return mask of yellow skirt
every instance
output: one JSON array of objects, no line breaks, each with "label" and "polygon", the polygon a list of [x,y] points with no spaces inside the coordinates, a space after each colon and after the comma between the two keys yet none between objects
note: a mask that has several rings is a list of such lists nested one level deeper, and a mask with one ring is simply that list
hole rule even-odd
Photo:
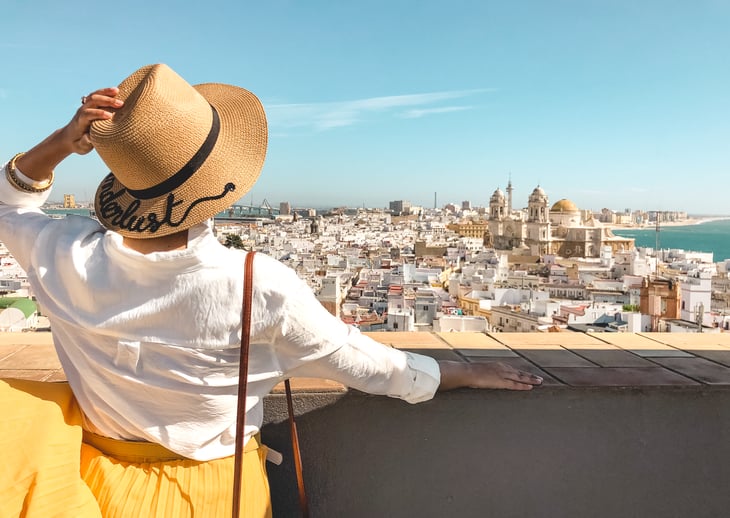
[{"label": "yellow skirt", "polygon": [[[83,433],[81,426],[81,412],[68,385],[64,383],[49,383],[21,380],[0,380],[0,449],[4,458],[0,464],[0,517],[23,517],[126,518],[131,516],[156,518],[183,517],[222,517],[231,516],[234,456],[203,462],[177,458],[161,446],[118,441]],[[244,478],[241,498],[243,514],[246,518],[271,518],[271,508],[268,481],[265,469],[266,448],[252,438],[247,444],[244,456]]]}]

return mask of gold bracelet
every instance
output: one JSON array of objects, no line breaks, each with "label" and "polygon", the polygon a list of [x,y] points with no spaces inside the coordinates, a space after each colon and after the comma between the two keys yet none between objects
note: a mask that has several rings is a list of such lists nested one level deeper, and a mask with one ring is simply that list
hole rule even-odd
[{"label": "gold bracelet", "polygon": [[37,193],[44,192],[52,186],[54,179],[54,171],[51,172],[51,176],[47,184],[43,187],[36,187],[28,184],[17,177],[16,172],[16,160],[26,153],[21,152],[12,157],[6,167],[6,176],[10,184],[17,190],[33,193]]}]

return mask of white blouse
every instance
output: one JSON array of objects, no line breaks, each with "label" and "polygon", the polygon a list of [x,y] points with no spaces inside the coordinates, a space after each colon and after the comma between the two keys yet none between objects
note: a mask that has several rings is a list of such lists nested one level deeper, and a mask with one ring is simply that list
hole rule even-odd
[{"label": "white blouse", "polygon": [[[104,229],[94,219],[76,216],[52,220],[39,209],[50,193],[27,193],[16,190],[7,180],[4,166],[0,172],[0,238],[26,272],[42,312],[50,318],[55,347],[69,382],[86,418],[85,425],[90,431],[113,438],[153,441],[185,457],[203,461],[233,455],[240,344],[244,252],[220,245],[207,223],[190,228],[187,249],[143,255],[124,246],[121,235]],[[255,260],[246,426],[247,438],[259,431],[263,418],[263,398],[278,383],[291,376],[325,377],[366,392],[398,397],[414,404],[432,398],[440,382],[439,366],[432,358],[393,349],[368,338],[327,312],[295,272],[267,255],[257,254]]]}]

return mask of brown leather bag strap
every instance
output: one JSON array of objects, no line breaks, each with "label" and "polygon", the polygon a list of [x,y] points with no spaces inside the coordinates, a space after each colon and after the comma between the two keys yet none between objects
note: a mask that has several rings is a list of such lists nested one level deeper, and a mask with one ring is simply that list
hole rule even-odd
[{"label": "brown leather bag strap", "polygon": [[235,451],[233,499],[232,518],[240,518],[240,500],[242,481],[244,435],[246,407],[246,394],[248,371],[248,363],[250,340],[252,293],[253,289],[253,262],[255,251],[247,252],[244,268],[244,283],[243,287],[241,344],[240,355],[238,393],[237,417]]},{"label": "brown leather bag strap", "polygon": [[[244,280],[242,310],[241,352],[240,356],[236,436],[232,517],[240,518],[240,501],[243,461],[246,393],[248,370],[248,361],[250,342],[251,314],[253,283],[253,261],[255,252],[251,251],[246,256],[244,268]],[[309,518],[308,501],[304,484],[301,456],[297,430],[294,415],[290,383],[287,378],[285,385],[292,446],[299,496],[300,509],[303,518]]]},{"label": "brown leather bag strap", "polygon": [[295,422],[290,382],[287,378],[285,381],[285,387],[289,419],[290,431],[294,461],[298,487],[300,510],[303,518],[308,518],[309,514],[308,501],[304,484],[302,463],[297,428]]}]

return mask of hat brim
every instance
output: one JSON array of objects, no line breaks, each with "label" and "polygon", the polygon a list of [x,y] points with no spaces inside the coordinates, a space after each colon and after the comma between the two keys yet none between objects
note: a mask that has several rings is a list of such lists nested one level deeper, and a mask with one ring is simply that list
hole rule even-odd
[{"label": "hat brim", "polygon": [[[247,90],[231,85],[216,83],[207,83],[193,86],[217,112],[220,120],[220,131],[214,147],[205,161],[185,183],[170,192],[156,198],[146,199],[136,199],[111,171],[98,188],[95,199],[96,216],[104,227],[127,237],[142,238],[160,237],[182,231],[206,220],[229,207],[248,192],[259,177],[265,159],[267,144],[267,127],[264,109],[257,97]],[[113,200],[111,205],[105,200]]]}]

